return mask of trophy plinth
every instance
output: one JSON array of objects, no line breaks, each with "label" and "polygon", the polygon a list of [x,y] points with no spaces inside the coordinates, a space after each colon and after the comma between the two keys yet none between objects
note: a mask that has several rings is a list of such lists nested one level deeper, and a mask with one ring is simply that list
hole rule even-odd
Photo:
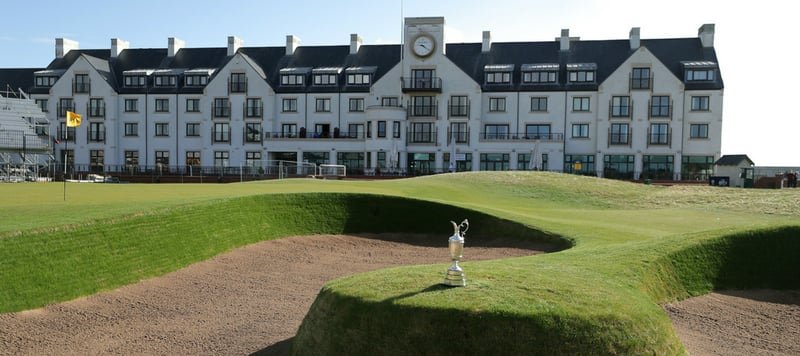
[{"label": "trophy plinth", "polygon": [[[448,239],[448,244],[450,256],[453,263],[448,269],[442,284],[447,286],[460,287],[466,286],[466,279],[463,269],[458,264],[458,263],[462,257],[464,242],[465,241],[463,236],[469,227],[468,219],[465,219],[462,223],[457,225],[455,222],[451,221],[454,228],[454,234]],[[462,231],[462,226],[465,229]]]}]

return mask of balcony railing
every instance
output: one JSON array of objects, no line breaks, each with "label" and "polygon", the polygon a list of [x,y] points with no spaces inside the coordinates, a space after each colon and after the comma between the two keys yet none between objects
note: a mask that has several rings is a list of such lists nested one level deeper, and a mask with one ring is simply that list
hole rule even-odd
[{"label": "balcony railing", "polygon": [[247,81],[246,79],[243,81],[229,81],[228,85],[229,89],[229,93],[246,93],[247,91]]},{"label": "balcony railing", "polygon": [[296,140],[299,139],[303,140],[310,139],[328,139],[337,140],[341,139],[360,140],[365,139],[365,132],[339,132],[338,136],[334,130],[334,133],[311,132],[304,135],[294,132],[265,132],[264,137],[265,140],[287,140],[292,139]]},{"label": "balcony railing", "polygon": [[58,117],[66,117],[66,112],[69,111],[73,111],[73,106],[71,105],[66,105],[58,104],[57,109]]},{"label": "balcony railing", "polygon": [[403,92],[416,91],[441,92],[442,81],[440,77],[421,78],[409,77],[402,77],[401,80],[402,90]]},{"label": "balcony railing", "polygon": [[263,117],[263,105],[259,100],[258,105],[253,105],[247,106],[247,103],[244,104],[244,107],[245,117],[250,118],[259,118]]},{"label": "balcony railing", "polygon": [[608,138],[608,146],[631,146],[632,136],[631,132],[613,132],[609,129]]},{"label": "balcony railing", "polygon": [[100,118],[104,118],[106,115],[106,109],[104,104],[101,104],[93,106],[91,104],[87,104],[87,109],[88,115],[89,117]]},{"label": "balcony railing", "polygon": [[671,132],[663,133],[665,132],[653,132],[648,128],[648,146],[671,146]]},{"label": "balcony railing", "polygon": [[486,141],[509,141],[514,140],[543,141],[562,142],[564,137],[563,133],[554,133],[532,134],[524,133],[484,132],[480,132],[479,140]]},{"label": "balcony railing", "polygon": [[654,118],[671,119],[672,115],[672,105],[657,105],[653,105],[650,102],[649,107],[649,117]]},{"label": "balcony railing", "polygon": [[88,82],[77,82],[73,81],[73,93],[76,94],[88,94],[90,91],[90,83]]},{"label": "balcony railing", "polygon": [[74,143],[76,137],[75,133],[75,128],[69,128],[66,130],[59,128],[58,131],[58,135],[57,137],[59,141],[65,141]]},{"label": "balcony railing", "polygon": [[630,77],[630,90],[640,90],[651,89],[653,86],[653,76],[651,75],[648,77]]},{"label": "balcony railing", "polygon": [[470,108],[469,103],[465,104],[448,104],[448,117],[469,117]]},{"label": "balcony railing", "polygon": [[611,104],[609,108],[609,113],[610,117],[617,118],[630,118],[632,115],[632,104],[624,105],[615,105]]},{"label": "balcony railing", "polygon": [[433,118],[437,117],[438,109],[436,104],[429,105],[409,105],[407,115],[410,118]]},{"label": "balcony railing", "polygon": [[452,131],[448,132],[447,140],[448,144],[455,138],[455,142],[459,144],[469,144],[469,131],[468,129],[465,131]]},{"label": "balcony railing", "polygon": [[228,104],[218,105],[214,104],[212,105],[212,109],[213,117],[216,118],[229,118],[231,113],[231,108],[229,102]]},{"label": "balcony railing", "polygon": [[87,143],[105,143],[106,141],[106,134],[105,130],[91,130],[91,127],[87,127]]}]

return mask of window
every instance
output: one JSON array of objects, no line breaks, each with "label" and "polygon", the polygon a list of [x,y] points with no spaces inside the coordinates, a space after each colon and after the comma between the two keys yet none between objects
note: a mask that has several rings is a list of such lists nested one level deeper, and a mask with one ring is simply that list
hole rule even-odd
[{"label": "window", "polygon": [[573,97],[573,103],[572,110],[575,111],[589,111],[590,109],[590,98],[588,97]]},{"label": "window", "polygon": [[400,132],[400,127],[401,129],[400,122],[398,121],[393,121],[393,138],[400,138],[401,133]]},{"label": "window", "polygon": [[686,71],[686,81],[714,81],[715,73],[714,69],[691,69]]},{"label": "window", "polygon": [[185,82],[185,86],[202,86],[206,85],[208,80],[208,76],[206,75],[187,75],[184,80]]},{"label": "window", "polygon": [[486,75],[486,84],[509,84],[511,81],[511,72],[487,72]]},{"label": "window", "polygon": [[526,126],[526,138],[531,139],[539,140],[540,139],[547,140],[551,139],[551,130],[550,132],[551,126],[548,124],[530,124]]},{"label": "window", "polygon": [[48,112],[48,99],[35,99],[36,106],[40,108],[42,112]]},{"label": "window", "polygon": [[372,121],[367,121],[366,132],[366,136],[367,138],[371,138],[372,136]]},{"label": "window", "polygon": [[570,173],[586,175],[595,175],[595,166],[594,168],[595,156],[593,155],[564,155],[564,173]]},{"label": "window", "polygon": [[247,79],[245,73],[231,73],[230,78],[230,84],[229,91],[231,93],[245,93],[247,90]]},{"label": "window", "polygon": [[347,172],[354,172],[354,174],[363,174],[364,168],[365,157],[365,152],[337,152],[337,163],[345,166]]},{"label": "window", "polygon": [[387,122],[385,121],[378,121],[377,124],[377,128],[378,132],[377,133],[377,137],[381,138],[385,138],[386,136],[387,126]]},{"label": "window", "polygon": [[673,179],[674,163],[674,156],[670,155],[643,155],[643,163],[641,179],[652,179],[669,180]]},{"label": "window", "polygon": [[631,89],[649,89],[651,86],[650,79],[650,68],[633,68],[631,76]]},{"label": "window", "polygon": [[139,163],[139,151],[135,151],[131,150],[130,151],[126,151],[124,152],[125,164],[128,166],[137,166]]},{"label": "window", "polygon": [[411,88],[416,89],[434,89],[439,88],[438,83],[435,82],[435,70],[431,69],[412,69],[412,75],[413,79]]},{"label": "window", "polygon": [[433,123],[423,123],[413,122],[411,125],[411,132],[410,143],[433,143],[435,138],[435,133]]},{"label": "window", "polygon": [[200,135],[200,123],[190,122],[191,123],[186,123],[186,136],[189,137],[199,137]]},{"label": "window", "polygon": [[189,166],[199,166],[201,163],[201,159],[200,152],[198,151],[187,151],[185,155],[185,164]]},{"label": "window", "polygon": [[177,82],[177,77],[174,75],[160,75],[154,77],[154,84],[152,84],[156,87],[175,87]]},{"label": "window", "polygon": [[691,99],[691,110],[694,111],[709,111],[709,97],[707,96],[692,96]]},{"label": "window", "polygon": [[71,98],[61,98],[59,99],[58,108],[58,116],[61,117],[66,117],[66,112],[69,111],[73,111],[73,99]]},{"label": "window", "polygon": [[690,138],[708,138],[708,124],[690,124]]},{"label": "window", "polygon": [[371,75],[369,74],[362,74],[358,73],[360,74],[348,74],[347,77],[347,84],[350,85],[369,85],[371,81]]},{"label": "window", "polygon": [[315,111],[318,112],[330,112],[331,110],[331,99],[329,98],[317,98],[316,100]]},{"label": "window", "polygon": [[650,125],[649,142],[652,145],[665,145],[669,144],[669,125],[664,123],[655,123]]},{"label": "window", "polygon": [[138,99],[125,99],[124,102],[124,108],[125,112],[138,112]]},{"label": "window", "polygon": [[569,71],[569,82],[574,83],[585,83],[594,82],[594,77],[595,71],[591,70],[580,70],[576,71]]},{"label": "window", "polygon": [[504,98],[492,97],[494,98],[489,98],[489,112],[505,112],[506,110],[506,99]]},{"label": "window", "polygon": [[160,99],[155,99],[155,112],[169,112],[169,99],[165,99],[164,98]]},{"label": "window", "polygon": [[650,117],[670,117],[670,96],[653,96],[651,100],[650,113]]},{"label": "window", "polygon": [[88,141],[91,142],[105,142],[105,137],[106,135],[104,123],[100,122],[89,122]]},{"label": "window", "polygon": [[305,76],[302,74],[283,74],[285,75],[281,75],[281,85],[294,86],[301,86],[305,85]]},{"label": "window", "polygon": [[510,169],[510,155],[506,153],[480,153],[480,171],[504,171]]},{"label": "window", "polygon": [[245,155],[245,162],[246,166],[251,167],[258,167],[261,165],[262,153],[259,151],[248,151]]},{"label": "window", "polygon": [[329,138],[330,136],[330,124],[315,124],[315,128],[314,135],[315,138],[320,137],[325,138]]},{"label": "window", "polygon": [[352,112],[364,112],[364,98],[350,98],[349,101],[349,111]]},{"label": "window", "polygon": [[604,158],[604,171],[603,173],[606,178],[619,179],[633,179],[634,167],[634,155],[606,155]]},{"label": "window", "polygon": [[142,75],[141,76],[137,75],[128,75],[124,76],[124,86],[127,87],[144,87],[146,84],[146,76]]},{"label": "window", "polygon": [[546,97],[532,97],[531,100],[531,109],[529,109],[533,112],[544,112],[548,110],[548,98]]},{"label": "window", "polygon": [[163,137],[165,136],[169,136],[169,123],[155,123],[155,136],[159,136]]},{"label": "window", "polygon": [[230,117],[230,106],[228,98],[215,98],[213,106],[213,117],[218,118],[225,118]]},{"label": "window", "polygon": [[260,123],[245,123],[245,142],[261,142],[261,132],[262,128]]},{"label": "window", "polygon": [[57,81],[58,77],[52,76],[36,76],[35,79],[35,85],[38,87],[52,87],[55,83]]},{"label": "window", "polygon": [[297,112],[297,99],[295,98],[286,98],[282,99],[282,112]]},{"label": "window", "polygon": [[127,122],[125,123],[124,124],[124,136],[133,137],[138,136],[138,123],[132,122]]},{"label": "window", "polygon": [[686,180],[707,181],[713,175],[714,161],[714,156],[687,156],[682,156],[681,173],[681,179]]},{"label": "window", "polygon": [[247,98],[246,103],[245,116],[249,118],[258,118],[263,116],[263,101],[259,98]]},{"label": "window", "polygon": [[557,79],[557,71],[534,71],[530,72],[522,72],[522,82],[530,84],[531,83],[537,84],[548,83],[555,83]]},{"label": "window", "polygon": [[448,146],[454,137],[456,143],[468,143],[468,127],[466,122],[455,122],[450,124],[450,137],[448,137]]},{"label": "window", "polygon": [[413,96],[412,99],[412,116],[419,117],[428,117],[436,115],[435,98],[432,96]]},{"label": "window", "polygon": [[330,152],[314,152],[304,151],[302,157],[304,162],[305,161],[319,165],[324,164],[330,164]]},{"label": "window", "polygon": [[[539,160],[533,156],[533,153],[518,153],[518,159],[517,170],[537,170],[548,171],[548,153],[542,153]],[[533,161],[530,160],[533,159]]]},{"label": "window", "polygon": [[364,125],[362,124],[349,124],[348,127],[348,132],[346,133],[346,137],[353,138],[364,138]]},{"label": "window", "polygon": [[626,96],[616,96],[612,98],[611,115],[613,117],[631,117],[630,108],[630,97]]},{"label": "window", "polygon": [[282,127],[281,136],[285,138],[293,138],[297,136],[297,129],[296,124],[282,124]]},{"label": "window", "polygon": [[169,165],[169,151],[155,151],[155,160],[156,164],[161,165]]},{"label": "window", "polygon": [[190,99],[186,99],[186,112],[200,112],[200,99],[194,98],[188,98]]},{"label": "window", "polygon": [[229,152],[227,151],[215,151],[214,154],[214,166],[217,167],[227,167],[229,164]]},{"label": "window", "polygon": [[218,143],[230,143],[231,138],[230,133],[230,125],[227,123],[214,123],[212,135],[213,139],[213,142]]},{"label": "window", "polygon": [[68,141],[75,142],[75,135],[76,127],[70,127],[66,126],[66,122],[60,122],[59,125],[59,133],[58,137],[64,140]]},{"label": "window", "polygon": [[399,98],[397,97],[382,97],[381,100],[381,106],[387,107],[399,107]]},{"label": "window", "polygon": [[589,124],[573,124],[572,127],[572,137],[575,138],[589,138]]},{"label": "window", "polygon": [[104,160],[104,150],[89,150],[90,162],[90,171],[95,172],[103,172]]},{"label": "window", "polygon": [[313,75],[314,85],[323,85],[321,86],[330,85],[336,85],[336,75],[334,74],[315,74]]},{"label": "window", "polygon": [[610,129],[609,136],[609,145],[626,145],[630,144],[630,136],[629,125],[626,123],[612,123]]},{"label": "window", "polygon": [[89,102],[89,117],[105,117],[105,108],[104,99],[100,98],[91,98]]},{"label": "window", "polygon": [[501,124],[486,124],[485,127],[485,131],[484,138],[491,140],[502,140],[509,139],[509,125]]},{"label": "window", "polygon": [[74,93],[90,93],[90,85],[89,78],[88,74],[75,74],[73,90]]},{"label": "window", "polygon": [[467,117],[469,113],[468,96],[451,96],[449,108],[449,113],[451,117]]}]

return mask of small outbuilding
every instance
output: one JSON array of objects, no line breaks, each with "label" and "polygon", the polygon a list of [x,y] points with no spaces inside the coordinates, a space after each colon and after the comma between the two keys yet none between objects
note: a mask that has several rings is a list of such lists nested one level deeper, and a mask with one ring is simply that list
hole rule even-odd
[{"label": "small outbuilding", "polygon": [[712,185],[750,188],[753,187],[754,162],[746,155],[740,154],[738,155],[725,155],[718,159],[714,164],[714,176],[712,176],[709,183]]}]

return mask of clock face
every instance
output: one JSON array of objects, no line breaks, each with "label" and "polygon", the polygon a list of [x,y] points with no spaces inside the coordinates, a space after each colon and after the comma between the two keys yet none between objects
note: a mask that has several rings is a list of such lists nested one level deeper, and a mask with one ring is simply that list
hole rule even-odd
[{"label": "clock face", "polygon": [[435,47],[435,43],[432,37],[425,35],[421,35],[414,39],[412,46],[413,51],[417,56],[424,57],[431,55],[433,52]]}]

